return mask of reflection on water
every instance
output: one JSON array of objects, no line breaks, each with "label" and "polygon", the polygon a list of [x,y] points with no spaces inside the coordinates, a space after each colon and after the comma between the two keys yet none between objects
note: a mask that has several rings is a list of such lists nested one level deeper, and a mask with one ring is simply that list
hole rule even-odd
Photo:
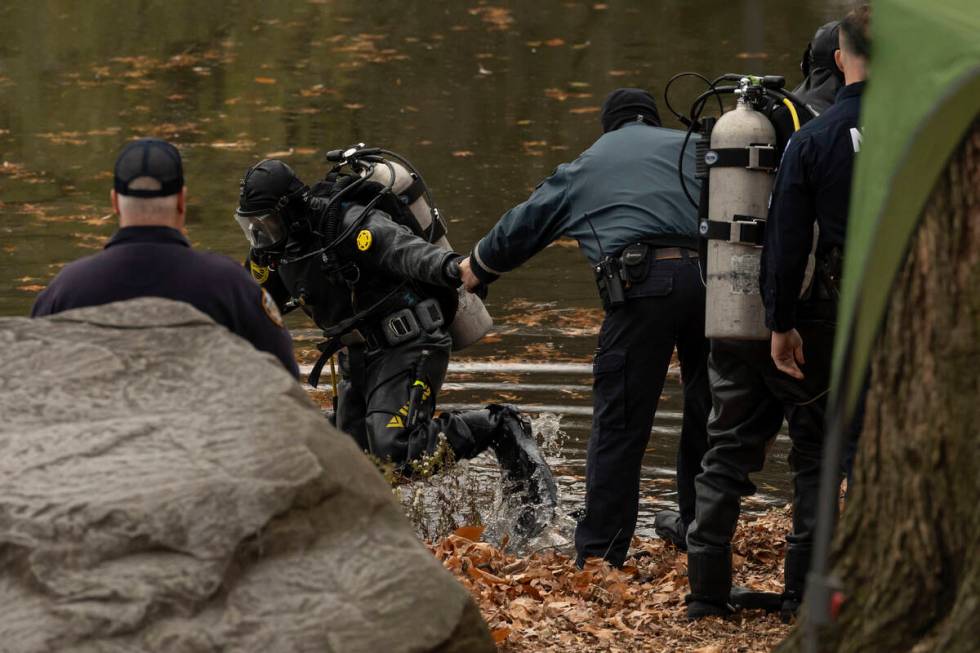
[{"label": "reflection on water", "polygon": [[[245,249],[231,217],[242,172],[259,157],[282,156],[310,182],[323,173],[322,151],[364,140],[404,153],[422,170],[449,225],[452,240],[463,252],[558,163],[573,158],[598,135],[598,107],[606,93],[617,86],[644,86],[660,97],[664,82],[677,71],[778,73],[796,83],[799,57],[816,26],[842,13],[847,2],[760,0],[679,0],[492,2],[464,1],[346,3],[335,0],[269,2],[150,0],[140,3],[47,1],[0,4],[0,315],[21,315],[62,264],[98,249],[115,227],[106,202],[114,156],[123,141],[147,133],[168,138],[182,148],[189,188],[189,234],[195,246],[240,256]],[[494,286],[488,306],[497,319],[498,335],[464,353],[469,362],[491,359],[588,364],[600,315],[590,273],[573,243],[560,242]],[[566,496],[576,501],[590,405],[587,372],[558,369],[539,372],[475,368],[452,373],[443,401],[454,406],[497,400],[531,404],[562,415],[562,428],[569,434]],[[645,462],[644,522],[655,502],[671,500],[669,477],[680,411],[679,387],[674,377],[667,385]],[[298,316],[289,318],[300,345],[308,347],[317,333]],[[775,496],[786,496],[786,471],[780,467],[763,479]],[[701,90],[678,84],[678,105]]]}]

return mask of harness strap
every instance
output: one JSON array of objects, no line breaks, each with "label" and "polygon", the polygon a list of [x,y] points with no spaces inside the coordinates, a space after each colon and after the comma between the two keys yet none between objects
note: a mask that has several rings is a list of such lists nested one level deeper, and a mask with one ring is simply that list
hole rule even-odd
[{"label": "harness strap", "polygon": [[700,222],[699,231],[702,237],[709,240],[720,240],[734,243],[750,245],[762,245],[764,241],[766,221],[752,216],[735,215],[733,222],[706,219]]},{"label": "harness strap", "polygon": [[778,165],[777,151],[772,145],[751,145],[743,148],[717,148],[708,150],[704,156],[704,163],[709,168],[734,167],[752,170],[773,171]]}]

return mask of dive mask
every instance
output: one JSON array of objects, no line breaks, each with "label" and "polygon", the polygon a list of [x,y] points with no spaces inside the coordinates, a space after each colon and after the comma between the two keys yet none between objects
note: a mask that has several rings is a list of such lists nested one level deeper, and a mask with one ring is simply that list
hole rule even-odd
[{"label": "dive mask", "polygon": [[287,230],[281,215],[278,211],[272,210],[257,212],[243,212],[239,209],[235,213],[235,219],[243,231],[247,240],[252,248],[258,250],[268,249],[282,243],[286,238]]}]

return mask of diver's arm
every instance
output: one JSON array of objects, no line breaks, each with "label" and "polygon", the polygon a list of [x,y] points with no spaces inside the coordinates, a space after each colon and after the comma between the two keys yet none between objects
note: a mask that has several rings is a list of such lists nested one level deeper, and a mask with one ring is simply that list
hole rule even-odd
[{"label": "diver's arm", "polygon": [[559,237],[565,229],[568,215],[567,189],[568,185],[568,167],[563,164],[557,168],[553,174],[540,183],[526,201],[505,213],[498,222],[474,247],[471,256],[467,259],[469,268],[482,284],[487,284],[495,280],[503,273],[518,267]]},{"label": "diver's arm", "polygon": [[[393,221],[387,214],[379,210],[372,210],[351,232],[342,245],[350,260],[367,265],[396,277],[404,278],[430,285],[458,288],[460,281],[454,263],[462,257],[458,254],[429,242],[413,233],[410,229]],[[360,218],[361,207],[353,207],[345,213],[344,226],[345,230]]]}]

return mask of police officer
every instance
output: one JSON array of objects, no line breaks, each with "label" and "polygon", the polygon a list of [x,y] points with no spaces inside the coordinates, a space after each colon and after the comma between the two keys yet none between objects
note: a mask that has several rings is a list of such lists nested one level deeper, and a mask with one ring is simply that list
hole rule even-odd
[{"label": "police officer", "polygon": [[32,316],[39,317],[67,310],[148,296],[167,298],[191,304],[234,333],[248,340],[258,349],[275,355],[294,377],[298,375],[291,339],[274,302],[236,262],[224,256],[193,251],[181,231],[185,225],[186,197],[181,156],[174,146],[162,140],[146,138],[129,143],[121,150],[114,167],[114,186],[110,194],[113,211],[119,215],[119,229],[108,242],[102,252],[67,265],[37,298],[32,309]]},{"label": "police officer", "polygon": [[[560,236],[574,237],[594,268],[606,312],[594,360],[593,426],[587,452],[585,513],[574,534],[579,566],[589,557],[603,557],[613,565],[623,565],[636,524],[642,458],[649,440],[654,415],[675,345],[680,359],[684,393],[684,417],[677,462],[677,477],[680,514],[684,521],[693,519],[693,481],[707,444],[706,423],[709,400],[706,373],[707,342],[704,338],[704,289],[700,279],[697,252],[697,216],[681,190],[676,167],[685,133],[662,128],[654,98],[645,90],[625,88],[612,92],[604,102],[601,119],[604,135],[574,161],[560,166],[536,188],[528,200],[507,212],[487,235],[478,242],[461,266],[468,290],[493,281],[501,274],[517,267]],[[689,187],[700,188],[693,174],[693,143],[686,154],[684,170]]]},{"label": "police officer", "polygon": [[[438,392],[445,378],[452,342],[447,330],[454,317],[460,282],[459,255],[429,242],[403,223],[375,206],[385,191],[347,177],[332,177],[316,185],[314,194],[283,161],[265,159],[249,169],[241,183],[240,203],[235,215],[250,243],[250,266],[281,307],[298,304],[331,339],[327,347],[347,346],[341,363],[342,381],[336,408],[337,425],[372,455],[397,464],[409,475],[412,461],[437,452],[443,439],[456,459],[471,458],[492,447],[514,488],[525,492],[532,505],[520,514],[520,527],[531,531],[548,519],[556,501],[554,479],[532,436],[529,421],[512,407],[496,405],[470,412],[444,412],[434,418]],[[397,210],[398,202],[386,204]]]},{"label": "police officer", "polygon": [[[802,599],[814,532],[824,426],[824,413],[829,381],[841,264],[854,159],[861,142],[858,119],[870,47],[867,29],[869,13],[865,6],[850,13],[841,23],[836,62],[843,72],[846,85],[838,92],[835,104],[793,136],[782,159],[773,190],[762,256],[761,285],[767,325],[772,331],[771,342],[713,340],[709,363],[713,408],[709,424],[711,448],[703,460],[704,472],[697,477],[697,516],[688,533],[688,563],[691,588],[687,607],[690,619],[730,613],[731,585],[731,541],[739,512],[740,498],[756,491],[748,476],[763,466],[766,445],[787,418],[792,446],[790,461],[793,471],[793,531],[787,538],[784,591],[777,601],[785,619],[794,615]],[[820,231],[816,243],[816,275],[800,299],[807,259],[812,247],[815,222]]]}]

